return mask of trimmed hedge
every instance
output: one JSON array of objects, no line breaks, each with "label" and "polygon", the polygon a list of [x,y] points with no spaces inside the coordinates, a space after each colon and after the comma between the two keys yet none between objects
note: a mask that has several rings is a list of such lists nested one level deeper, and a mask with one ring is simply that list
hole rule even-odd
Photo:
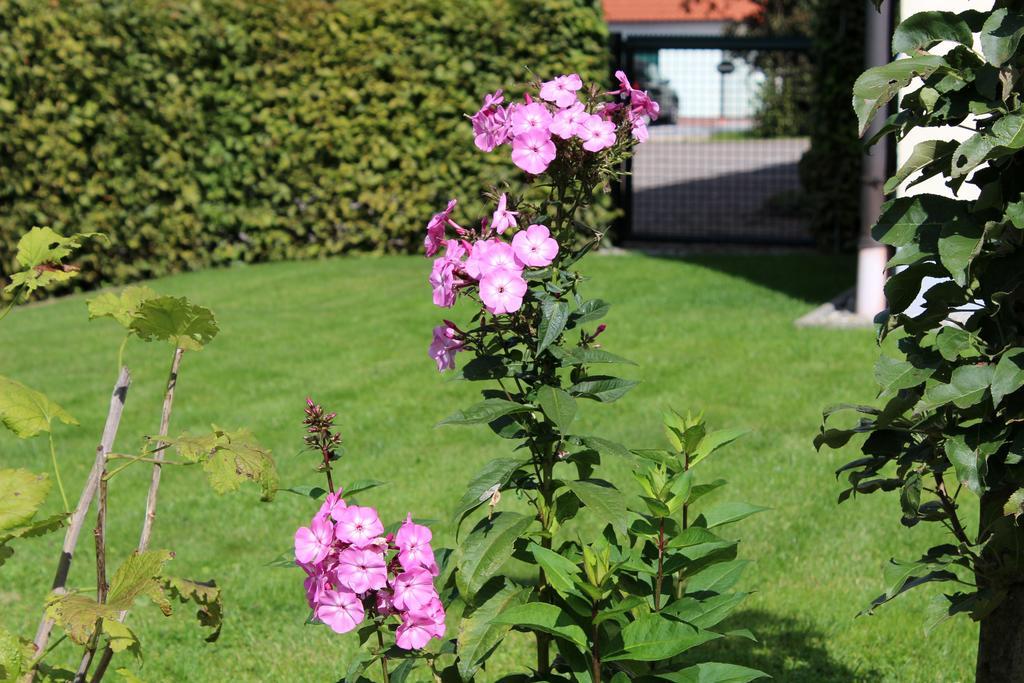
[{"label": "trimmed hedge", "polygon": [[[542,77],[576,70],[586,79],[606,80],[608,65],[606,29],[597,0],[193,0],[0,0],[0,278],[10,272],[16,239],[33,225],[48,224],[61,232],[102,231],[112,240],[83,253],[83,285],[118,282],[224,263],[317,257],[356,249],[398,252],[419,249],[426,220],[445,205],[454,188],[474,188],[515,176],[505,154],[476,152],[466,114],[477,110],[482,94],[532,69]],[[469,213],[483,211],[483,203],[459,191]]]}]

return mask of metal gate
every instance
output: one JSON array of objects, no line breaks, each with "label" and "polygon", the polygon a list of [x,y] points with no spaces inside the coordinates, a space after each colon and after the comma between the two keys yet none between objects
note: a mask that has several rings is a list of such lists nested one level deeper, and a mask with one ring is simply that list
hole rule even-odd
[{"label": "metal gate", "polygon": [[800,187],[798,163],[809,147],[807,121],[811,82],[808,39],[672,36],[613,36],[617,64],[660,103],[662,114],[651,128],[648,142],[638,147],[617,194],[623,215],[616,230],[620,241],[812,245],[806,202]]}]

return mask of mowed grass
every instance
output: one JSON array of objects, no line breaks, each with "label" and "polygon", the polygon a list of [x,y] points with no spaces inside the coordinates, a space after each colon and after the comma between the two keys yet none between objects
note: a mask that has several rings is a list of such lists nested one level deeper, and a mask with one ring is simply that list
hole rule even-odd
[{"label": "mowed grass", "polygon": [[[811,444],[825,404],[872,400],[874,347],[870,330],[796,329],[793,319],[851,284],[854,264],[846,258],[799,255],[709,256],[683,260],[601,254],[589,260],[587,293],[613,301],[604,346],[639,362],[628,374],[644,381],[616,405],[582,405],[579,430],[643,448],[661,444],[660,414],[667,407],[703,409],[713,426],[749,428],[750,434],[715,457],[702,474],[731,480],[724,496],[772,508],[732,528],[752,564],[740,587],[754,591],[733,626],[753,628],[760,641],[707,646],[708,656],[762,668],[780,681],[958,681],[971,679],[976,628],[967,620],[953,621],[925,638],[922,627],[929,591],[915,591],[870,617],[855,616],[881,590],[881,566],[892,556],[908,558],[936,538],[934,530],[900,528],[896,496],[871,496],[838,506],[834,469],[853,453],[815,453]],[[399,258],[355,258],[215,270],[154,281],[151,286],[163,293],[186,295],[216,311],[222,332],[206,350],[184,357],[171,432],[248,426],[276,455],[283,486],[318,483],[313,455],[301,452],[303,401],[308,394],[338,412],[347,450],[338,477],[342,482],[374,477],[390,483],[361,497],[389,522],[405,516],[444,520],[475,470],[490,458],[507,455],[509,445],[483,428],[434,428],[437,421],[473,400],[478,387],[441,378],[425,354],[432,327],[443,314],[430,304],[426,260]],[[138,605],[129,620],[144,642],[144,666],[120,659],[148,681],[333,681],[343,674],[355,640],[308,624],[300,570],[265,566],[291,546],[292,531],[310,517],[316,504],[287,492],[264,504],[253,486],[228,496],[213,495],[195,469],[165,468],[153,545],[177,552],[169,570],[184,577],[218,580],[228,605],[221,641],[208,646],[186,606],[167,619],[152,606]],[[0,325],[0,372],[44,391],[78,417],[82,426],[57,428],[59,455],[70,496],[75,498],[91,464],[114,378],[119,331],[111,321],[88,322],[82,295],[17,310]],[[9,630],[32,634],[52,576],[61,535],[18,543],[16,555],[0,569],[0,623]],[[126,355],[134,376],[117,448],[132,453],[157,427],[170,347],[132,342]],[[113,560],[124,557],[137,541],[150,470],[139,464],[112,482],[110,526]],[[22,442],[0,433],[0,465],[48,471],[45,439]],[[485,680],[528,663],[528,638],[519,635],[496,658]],[[70,583],[84,588],[92,584],[91,534],[85,531]],[[451,543],[451,529],[441,520],[434,529],[438,544]],[[606,475],[626,482],[626,465],[612,462]],[[62,644],[57,657],[77,662],[77,654]],[[463,321],[470,311],[457,309],[444,314]]]}]

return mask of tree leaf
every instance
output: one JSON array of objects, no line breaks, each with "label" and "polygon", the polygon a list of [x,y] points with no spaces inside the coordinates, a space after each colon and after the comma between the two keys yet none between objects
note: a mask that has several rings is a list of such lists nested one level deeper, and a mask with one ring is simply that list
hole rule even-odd
[{"label": "tree leaf", "polygon": [[885,184],[883,189],[885,193],[893,193],[907,179],[916,172],[941,160],[950,159],[960,142],[945,140],[925,140],[917,143],[910,155],[896,173]]},{"label": "tree leaf", "polygon": [[439,425],[464,425],[485,423],[506,415],[533,410],[533,406],[496,398],[488,398],[468,408],[457,411],[437,424]]},{"label": "tree leaf", "polygon": [[457,664],[459,673],[464,681],[471,681],[485,659],[502,640],[511,627],[511,624],[493,623],[494,619],[508,609],[523,604],[529,599],[532,589],[508,584],[475,608],[471,615],[460,620],[457,642],[459,657]]},{"label": "tree leaf", "polygon": [[586,649],[587,639],[583,630],[568,613],[553,604],[537,602],[531,602],[525,604],[514,606],[502,612],[491,622],[497,624],[505,624],[521,628],[548,633],[557,637],[564,639],[581,648]]},{"label": "tree leaf", "polygon": [[968,365],[955,368],[951,374],[949,383],[929,382],[920,403],[914,410],[931,410],[940,406],[952,403],[960,408],[967,408],[981,401],[989,387],[994,376],[995,366],[991,365]]},{"label": "tree leaf", "polygon": [[176,598],[183,603],[192,602],[198,607],[196,616],[201,626],[212,629],[211,633],[205,638],[206,642],[215,642],[219,637],[223,623],[223,604],[221,591],[212,580],[208,582],[200,582],[172,576],[162,576],[163,588],[168,592],[171,598]]},{"label": "tree leaf", "polygon": [[987,471],[987,458],[967,445],[963,436],[958,435],[947,438],[944,447],[946,455],[956,472],[958,480],[967,488],[980,497],[986,488],[984,482]]},{"label": "tree leaf", "polygon": [[1004,7],[991,12],[981,28],[980,39],[982,51],[986,59],[990,64],[999,67],[1006,63],[1015,55],[1024,32],[1024,17],[1017,11],[1012,11]]},{"label": "tree leaf", "polygon": [[130,329],[141,339],[145,341],[157,340],[166,341],[177,348],[194,351],[199,351],[215,337],[219,331],[215,318],[209,309],[193,304],[188,299],[168,296],[160,296],[143,301],[130,325]]},{"label": "tree leaf", "polygon": [[915,387],[926,381],[935,370],[927,368],[918,368],[908,361],[881,354],[875,364],[874,371],[875,380],[885,392],[895,392],[899,390]]},{"label": "tree leaf", "polygon": [[1024,385],[1024,349],[1016,348],[1004,352],[997,364],[991,382],[991,389],[993,404],[997,407],[1007,395],[1014,393]]},{"label": "tree leaf", "polygon": [[90,320],[108,316],[126,328],[130,328],[142,303],[146,301],[158,297],[157,293],[148,287],[135,285],[124,288],[119,294],[109,293],[104,293],[86,302]]},{"label": "tree leaf", "polygon": [[739,521],[759,512],[767,510],[767,508],[742,502],[732,502],[719,504],[702,513],[693,524],[709,529]]},{"label": "tree leaf", "polygon": [[698,628],[707,629],[712,628],[726,618],[747,597],[748,593],[726,593],[712,596],[705,599],[697,599],[689,595],[674,601],[661,610],[662,614],[684,621]]},{"label": "tree leaf", "polygon": [[587,398],[601,402],[610,403],[620,398],[637,385],[638,381],[606,376],[594,375],[569,387],[569,393],[579,397]]},{"label": "tree leaf", "polygon": [[263,501],[272,500],[277,490],[278,478],[276,467],[270,451],[259,444],[247,429],[228,432],[214,426],[211,433],[196,437],[185,434],[175,439],[168,439],[167,443],[174,446],[180,455],[189,461],[202,463],[204,471],[212,488],[220,494],[235,490],[245,481],[252,481],[261,487]]},{"label": "tree leaf", "polygon": [[604,657],[604,661],[619,661],[623,660],[644,661],[664,661],[704,643],[721,637],[719,634],[696,628],[688,623],[668,619],[652,612],[640,617],[626,626],[621,632],[622,646],[620,650],[610,653]]},{"label": "tree leaf", "polygon": [[859,122],[859,135],[863,135],[877,112],[884,106],[903,88],[907,86],[917,77],[926,78],[946,64],[941,57],[930,55],[920,55],[905,59],[901,59],[886,65],[871,68],[864,72],[856,81],[853,88],[853,106]]},{"label": "tree leaf", "polygon": [[0,376],[0,418],[5,426],[20,438],[31,438],[42,432],[49,432],[55,419],[69,425],[78,425],[77,420],[61,407],[43,394],[9,378]]},{"label": "tree leaf", "polygon": [[580,500],[587,507],[591,509],[603,523],[610,523],[621,533],[625,533],[629,516],[625,495],[609,483],[598,480],[567,481],[567,486]]},{"label": "tree leaf", "polygon": [[32,519],[45,500],[52,484],[45,473],[34,473],[24,469],[0,469],[0,536],[4,532],[27,523]]},{"label": "tree leaf", "polygon": [[77,267],[64,264],[63,260],[73,252],[81,247],[83,240],[95,237],[102,237],[101,233],[82,233],[64,237],[48,227],[33,227],[30,231],[24,234],[18,242],[15,259],[22,270],[12,274],[10,283],[4,290],[8,292],[12,292],[22,287],[29,293],[53,283],[68,281],[79,273]]},{"label": "tree leaf", "polygon": [[720,448],[736,440],[746,434],[746,430],[734,429],[726,429],[724,430],[718,430],[707,434],[701,439],[690,460],[690,467],[694,466],[716,451]]},{"label": "tree leaf", "polygon": [[552,386],[544,385],[537,391],[537,402],[545,414],[557,427],[562,434],[567,434],[570,425],[575,417],[577,409],[576,403],[572,396],[563,390]]},{"label": "tree leaf", "polygon": [[548,300],[541,303],[542,315],[538,330],[539,341],[536,351],[538,355],[556,341],[565,328],[569,314],[568,304],[564,301],[554,300]]},{"label": "tree leaf", "polygon": [[494,492],[500,490],[509,480],[515,471],[530,461],[528,460],[502,459],[495,459],[486,464],[477,474],[468,486],[452,516],[457,529],[465,516],[490,499]]},{"label": "tree leaf", "polygon": [[960,143],[953,155],[951,178],[963,178],[984,162],[1012,154],[1024,147],[1024,114],[1012,113],[999,118],[990,129],[979,131]]},{"label": "tree leaf", "polygon": [[749,561],[745,560],[732,560],[725,562],[715,563],[701,570],[689,578],[686,585],[686,594],[709,593],[723,593],[736,584]]},{"label": "tree leaf", "polygon": [[514,512],[498,512],[490,519],[482,519],[462,543],[456,552],[458,572],[456,578],[460,591],[466,596],[471,597],[479,592],[483,585],[496,574],[512,555],[514,541],[522,535],[535,519],[531,517]]},{"label": "tree leaf", "polygon": [[969,203],[937,195],[927,194],[920,194],[909,197],[900,197],[887,201],[883,206],[881,215],[872,230],[872,236],[881,243],[896,247],[903,247],[917,242],[930,229],[938,230],[950,220],[964,220],[969,218]]},{"label": "tree leaf", "polygon": [[172,558],[173,554],[166,550],[148,550],[143,552],[134,551],[118,568],[111,579],[107,597],[106,606],[118,611],[129,609],[137,597],[144,596],[149,597],[157,603],[165,613],[169,613],[169,604],[164,596],[160,578],[164,564]]},{"label": "tree leaf", "polygon": [[924,52],[942,41],[951,41],[959,43],[969,48],[973,45],[972,31],[966,20],[959,15],[951,12],[925,11],[916,13],[901,21],[895,29],[892,41],[893,54],[901,53],[912,54],[920,50]]}]

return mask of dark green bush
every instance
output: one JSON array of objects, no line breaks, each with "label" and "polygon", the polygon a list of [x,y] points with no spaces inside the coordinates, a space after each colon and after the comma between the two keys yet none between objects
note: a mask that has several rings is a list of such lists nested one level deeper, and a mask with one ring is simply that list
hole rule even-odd
[{"label": "dark green bush", "polygon": [[[194,0],[0,0],[0,279],[11,271],[15,240],[33,225],[48,224],[62,232],[103,231],[112,241],[82,256],[84,285],[117,282],[229,262],[318,257],[355,249],[396,252],[419,249],[426,220],[446,203],[453,188],[474,188],[511,178],[514,170],[503,153],[484,154],[473,149],[470,125],[461,114],[475,112],[483,93],[515,78],[528,79],[527,67],[544,77],[573,70],[598,81],[607,78],[606,27],[594,0]],[[482,211],[483,203],[460,191],[469,211]]]}]

